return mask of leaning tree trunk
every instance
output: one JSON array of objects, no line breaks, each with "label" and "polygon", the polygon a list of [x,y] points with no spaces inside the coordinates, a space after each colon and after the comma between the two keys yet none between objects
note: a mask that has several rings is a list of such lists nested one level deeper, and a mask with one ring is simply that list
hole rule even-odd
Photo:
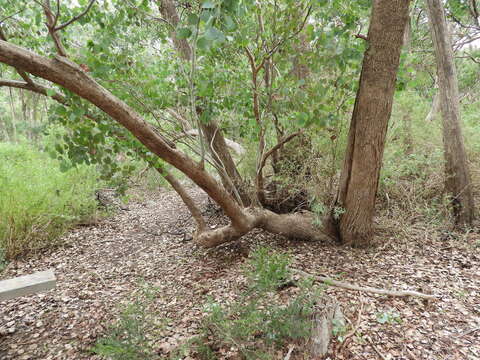
[{"label": "leaning tree trunk", "polygon": [[358,90],[350,127],[347,149],[335,206],[332,210],[329,222],[338,239],[343,243],[358,247],[368,246],[373,236],[373,220],[375,203],[388,123],[391,113],[396,77],[404,34],[408,19],[409,0],[374,0],[369,31],[367,36],[368,46],[364,57]]},{"label": "leaning tree trunk", "polygon": [[443,6],[440,0],[427,0],[429,21],[435,50],[439,88],[440,106],[443,122],[443,134],[445,165],[445,187],[452,200],[452,208],[456,226],[462,228],[471,226],[474,216],[474,207],[467,159],[463,140],[459,107],[459,95],[457,78],[450,35],[447,26]]},{"label": "leaning tree trunk", "polygon": [[[250,198],[245,188],[244,182],[237,168],[226,143],[222,130],[213,119],[208,124],[200,123],[199,136],[203,136],[208,143],[208,148],[218,166],[220,167],[219,171],[222,183],[229,193],[233,195],[240,205],[248,206],[250,203]],[[171,0],[158,0],[159,9],[162,15],[170,24],[176,28],[180,22],[180,18],[175,7],[175,3]],[[187,61],[191,60],[193,52],[187,40],[178,38],[175,29],[171,29],[170,34],[176,50],[180,57]]]}]

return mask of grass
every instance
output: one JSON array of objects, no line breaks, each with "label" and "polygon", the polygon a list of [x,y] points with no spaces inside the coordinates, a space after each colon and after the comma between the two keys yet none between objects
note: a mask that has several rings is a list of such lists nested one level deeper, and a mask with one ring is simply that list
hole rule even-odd
[{"label": "grass", "polygon": [[94,192],[98,185],[95,168],[86,166],[80,166],[64,172],[60,171],[60,162],[28,145],[20,145],[4,143],[0,143],[0,251],[5,259],[11,259],[27,253],[58,244],[59,238],[67,228],[92,216],[96,211],[97,206]]}]

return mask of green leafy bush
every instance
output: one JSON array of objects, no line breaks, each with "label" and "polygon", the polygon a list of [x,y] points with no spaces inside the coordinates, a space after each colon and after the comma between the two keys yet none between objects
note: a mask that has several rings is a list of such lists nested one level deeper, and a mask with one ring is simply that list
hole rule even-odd
[{"label": "green leafy bush", "polygon": [[314,310],[316,295],[310,282],[299,284],[300,291],[289,300],[282,300],[278,295],[278,289],[291,282],[289,268],[290,260],[287,255],[279,253],[267,248],[260,248],[254,252],[246,270],[248,281],[248,287],[238,300],[227,306],[212,302],[208,305],[207,310],[208,315],[205,320],[206,338],[212,339],[216,346],[222,346],[236,349],[244,359],[271,359],[275,349],[281,347],[290,341],[301,341],[307,339],[311,332],[311,316]]},{"label": "green leafy bush", "polygon": [[146,284],[141,284],[139,292],[135,294],[135,300],[123,306],[122,310],[117,321],[111,325],[104,337],[98,340],[92,350],[96,354],[115,360],[150,360],[159,359],[153,348],[153,343],[148,335],[152,335],[153,331],[157,326],[155,321],[153,321],[149,307],[153,302],[157,294],[157,289]]},{"label": "green leafy bush", "polygon": [[80,166],[72,168],[65,172],[60,171],[60,162],[52,159],[46,154],[26,145],[19,145],[0,143],[0,248],[6,258],[10,259],[25,253],[57,244],[59,237],[68,227],[77,222],[83,221],[94,214],[96,210],[95,190],[98,184],[95,169],[90,166]]},{"label": "green leafy bush", "polygon": [[118,322],[111,327],[107,336],[98,341],[92,351],[98,354],[114,360],[137,360],[154,359],[155,356],[148,342],[146,335],[146,328],[148,323],[146,320],[146,308],[144,303],[137,301],[136,302],[126,305],[121,314]]}]

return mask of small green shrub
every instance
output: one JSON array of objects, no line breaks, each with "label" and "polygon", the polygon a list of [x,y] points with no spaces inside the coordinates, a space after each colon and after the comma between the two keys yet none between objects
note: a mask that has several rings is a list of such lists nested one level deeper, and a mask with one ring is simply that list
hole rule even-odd
[{"label": "small green shrub", "polygon": [[314,308],[316,295],[311,282],[299,283],[300,289],[297,295],[287,302],[281,300],[277,293],[278,289],[291,281],[289,267],[290,259],[287,255],[279,253],[267,248],[260,248],[254,252],[246,270],[248,282],[247,290],[241,294],[239,299],[227,306],[212,302],[208,306],[206,311],[208,315],[205,320],[206,338],[213,338],[216,345],[237,349],[244,359],[271,359],[274,350],[284,345],[290,341],[300,341],[309,337],[311,332],[311,317]]},{"label": "small green shrub", "polygon": [[72,168],[65,172],[61,172],[59,161],[51,159],[48,155],[29,146],[0,143],[0,247],[3,251],[6,259],[10,259],[25,253],[57,244],[59,236],[71,225],[84,220],[96,212],[97,206],[94,193],[98,184],[94,167],[80,166]]},{"label": "small green shrub", "polygon": [[393,324],[397,323],[401,325],[402,321],[402,320],[399,313],[392,310],[387,310],[389,311],[379,312],[376,315],[377,321],[381,324],[386,324],[384,323]]},{"label": "small green shrub", "polygon": [[150,315],[148,307],[152,302],[155,296],[156,290],[143,284],[137,298],[131,303],[124,305],[119,317],[118,321],[111,325],[106,335],[97,341],[92,351],[97,354],[113,360],[148,360],[159,359],[153,348],[153,343],[147,335],[156,326]]},{"label": "small green shrub", "polygon": [[155,357],[152,348],[147,339],[145,334],[147,325],[146,319],[145,306],[140,302],[135,302],[126,306],[120,315],[118,322],[110,328],[108,335],[97,342],[93,349],[95,353],[114,360],[135,360],[154,359]]}]

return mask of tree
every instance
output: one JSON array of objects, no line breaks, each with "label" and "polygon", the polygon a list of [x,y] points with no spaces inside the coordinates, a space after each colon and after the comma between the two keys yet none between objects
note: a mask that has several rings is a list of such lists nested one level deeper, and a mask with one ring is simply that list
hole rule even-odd
[{"label": "tree", "polygon": [[360,81],[350,127],[346,155],[340,179],[340,184],[335,206],[332,211],[330,222],[339,239],[344,243],[357,247],[368,246],[373,236],[373,219],[375,207],[375,203],[388,123],[391,113],[396,77],[405,30],[409,17],[408,13],[409,1],[401,0],[390,1],[374,0],[373,5],[370,26],[367,37],[368,47],[365,53]]},{"label": "tree", "polygon": [[[267,193],[265,170],[266,164],[292,140],[318,121],[318,127],[325,126],[345,104],[336,97],[347,97],[353,87],[346,76],[354,73],[357,46],[351,46],[350,39],[358,17],[352,10],[331,20],[329,3],[312,1],[299,8],[295,0],[284,0],[282,4],[231,1],[204,2],[189,8],[182,23],[171,1],[155,1],[161,15],[154,14],[151,2],[144,1],[138,6],[122,2],[106,11],[91,0],[85,7],[61,5],[52,11],[49,0],[40,4],[56,54],[51,58],[41,54],[50,54],[52,47],[32,37],[13,36],[23,46],[15,45],[4,36],[0,41],[0,62],[10,66],[23,80],[1,80],[0,85],[21,88],[51,97],[60,104],[56,111],[61,119],[75,129],[74,133],[85,150],[78,155],[82,161],[92,161],[90,147],[101,143],[110,152],[122,149],[146,161],[166,178],[188,206],[197,222],[195,241],[203,246],[213,246],[237,239],[255,228],[298,239],[317,240],[331,239],[333,234],[318,226],[317,215],[309,211],[276,213],[263,206]],[[375,1],[360,84],[355,107],[345,169],[336,209],[346,207],[339,223],[339,233],[346,242],[358,245],[358,241],[349,241],[360,233],[365,244],[371,234],[373,208],[387,122],[389,116],[402,37],[407,19],[408,1],[391,1]],[[249,183],[240,178],[221,128],[213,119],[216,112],[224,103],[245,115],[247,126],[238,124],[256,144],[254,176]],[[221,208],[230,221],[228,225],[214,230],[208,229],[193,201],[168,170],[169,165],[183,173],[210,196]],[[300,34],[315,45],[317,54],[324,50],[325,59],[319,56],[317,60],[320,65],[309,63],[309,84],[291,78],[291,63],[287,53]],[[142,53],[143,44],[151,44],[151,53],[160,44],[149,21],[153,18],[166,24],[181,62],[168,61],[162,66],[171,66],[167,76],[146,50]],[[369,193],[367,210],[371,215],[350,223],[356,202],[352,197],[355,191]],[[42,23],[37,2],[27,4],[39,27]],[[179,94],[181,106],[172,107],[165,98],[171,94]],[[83,33],[66,31],[76,26],[81,22],[91,24]],[[73,47],[69,36],[79,36],[87,44],[78,52],[78,40]],[[322,47],[329,37],[335,37],[336,51]],[[193,132],[200,143],[178,141]],[[370,170],[375,174],[362,184],[357,177]],[[312,16],[322,20],[317,30],[307,20]],[[323,83],[336,84],[332,96]],[[219,66],[234,63],[226,72],[218,72]],[[246,82],[230,86],[235,76]],[[110,147],[105,137],[114,137],[117,141]],[[212,166],[220,176],[222,184],[213,177]],[[219,86],[224,86],[226,95],[218,97]],[[165,79],[179,78],[174,87]],[[281,136],[268,138],[273,131],[279,131]],[[161,93],[157,92],[158,82],[163,86]],[[238,96],[238,87],[247,89]],[[295,89],[282,89],[285,83]],[[156,105],[162,109],[161,115],[155,109]],[[25,22],[25,29],[31,33],[29,25]],[[369,96],[377,97],[375,101],[369,101]],[[364,161],[374,155],[373,162]],[[296,110],[286,109],[286,103]],[[373,139],[375,148],[368,146]],[[122,31],[115,27],[124,24]]]},{"label": "tree", "polygon": [[445,189],[450,195],[452,208],[456,226],[460,228],[471,227],[474,216],[474,206],[467,158],[463,139],[459,106],[459,96],[458,83],[453,55],[452,42],[449,33],[442,3],[438,0],[426,0],[430,25],[435,51],[439,89],[439,102],[441,110],[443,123],[443,134],[445,165]]}]

